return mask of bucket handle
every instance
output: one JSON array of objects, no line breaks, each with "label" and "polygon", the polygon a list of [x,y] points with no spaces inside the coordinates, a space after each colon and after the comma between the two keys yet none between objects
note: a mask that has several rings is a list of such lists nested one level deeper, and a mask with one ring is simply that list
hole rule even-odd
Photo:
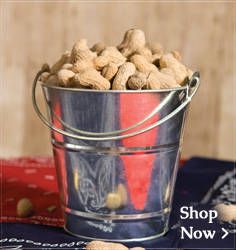
[{"label": "bucket handle", "polygon": [[[37,73],[35,78],[33,82],[32,91],[32,100],[33,106],[38,116],[45,125],[54,131],[59,133],[65,136],[71,137],[71,138],[80,140],[99,141],[117,140],[132,137],[148,131],[160,125],[168,120],[174,116],[190,103],[191,99],[195,94],[200,84],[200,79],[199,72],[195,72],[189,81],[187,85],[187,89],[186,98],[182,104],[181,104],[174,110],[166,116],[154,123],[145,128],[139,130],[122,135],[110,136],[97,137],[85,136],[75,134],[68,132],[56,127],[48,121],[48,120],[41,111],[36,100],[36,90],[38,79],[45,70],[43,69]],[[97,133],[82,131],[87,134],[93,134],[99,136],[106,134],[107,135],[119,132],[123,132],[131,129],[138,126],[143,123],[149,119],[158,112],[159,112],[162,107],[169,101],[176,91],[174,91],[167,96],[158,107],[153,110],[150,114],[141,121],[123,130],[104,133]],[[79,133],[80,131],[73,128],[66,124],[70,130],[74,130]],[[64,126],[64,122],[60,120]]]},{"label": "bucket handle", "polygon": [[[71,131],[79,134],[95,136],[100,136],[98,137],[104,136],[120,134],[132,129],[133,129],[141,125],[150,119],[156,114],[161,111],[161,110],[173,97],[175,93],[176,92],[170,92],[157,107],[143,119],[136,123],[130,126],[123,129],[111,131],[112,132],[94,132],[86,131],[79,129],[77,129],[71,126],[64,121],[59,117],[57,116],[53,110],[50,110],[50,111],[54,118],[60,122],[64,127]],[[49,107],[49,104],[47,100],[46,101],[46,102]]]}]

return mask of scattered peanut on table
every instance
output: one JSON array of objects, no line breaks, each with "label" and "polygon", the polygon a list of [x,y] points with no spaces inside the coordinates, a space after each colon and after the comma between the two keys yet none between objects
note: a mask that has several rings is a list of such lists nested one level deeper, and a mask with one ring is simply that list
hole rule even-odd
[{"label": "scattered peanut on table", "polygon": [[33,212],[33,205],[30,199],[27,198],[23,198],[19,200],[17,204],[17,215],[22,218],[31,216]]},{"label": "scattered peanut on table", "polygon": [[87,244],[86,249],[87,250],[128,250],[128,248],[122,244],[118,243],[107,242],[99,241],[91,241],[91,242]]},{"label": "scattered peanut on table", "polygon": [[141,247],[132,247],[134,248],[130,248],[130,250],[145,250],[145,248]]},{"label": "scattered peanut on table", "polygon": [[75,43],[71,51],[66,51],[50,69],[47,65],[47,70],[40,76],[40,81],[49,85],[53,85],[62,87],[91,89],[102,90],[127,90],[158,89],[179,87],[185,84],[188,79],[192,76],[193,72],[184,65],[181,61],[182,59],[180,54],[176,49],[168,53],[164,53],[162,45],[156,42],[151,43],[147,42],[143,31],[139,29],[130,29],[125,34],[122,42],[117,47],[113,46],[106,46],[103,42],[99,42],[93,45],[91,49],[88,47],[86,39],[81,39]]},{"label": "scattered peanut on table", "polygon": [[[86,250],[129,250],[126,246],[120,243],[106,242],[94,240],[94,241],[89,242],[86,247]],[[133,247],[135,248],[130,248],[130,250],[146,250],[144,248],[140,247]]]},{"label": "scattered peanut on table", "polygon": [[234,204],[229,204],[219,203],[221,204],[217,204],[214,208],[218,213],[218,219],[225,222],[229,222],[236,221],[236,205]]}]

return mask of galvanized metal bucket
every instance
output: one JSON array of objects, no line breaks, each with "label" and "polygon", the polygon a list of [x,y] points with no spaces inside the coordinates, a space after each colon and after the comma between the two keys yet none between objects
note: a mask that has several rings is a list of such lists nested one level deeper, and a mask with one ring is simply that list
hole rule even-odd
[{"label": "galvanized metal bucket", "polygon": [[32,94],[34,107],[39,117],[51,130],[51,136],[62,205],[65,217],[65,230],[74,235],[90,239],[99,239],[115,241],[136,241],[152,239],[161,236],[167,232],[172,199],[182,142],[182,137],[185,118],[188,105],[199,87],[199,74],[195,73],[186,86],[173,89],[137,91],[101,91],[64,88],[42,84],[43,91],[49,114],[49,119],[44,116],[37,105],[35,94],[37,82],[42,71],[40,71],[34,80]]}]

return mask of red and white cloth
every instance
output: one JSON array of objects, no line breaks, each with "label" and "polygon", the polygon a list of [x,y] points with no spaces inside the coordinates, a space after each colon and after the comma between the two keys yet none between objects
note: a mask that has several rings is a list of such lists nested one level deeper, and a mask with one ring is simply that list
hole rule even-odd
[{"label": "red and white cloth", "polygon": [[[61,209],[56,178],[56,173],[53,161],[51,157],[36,157],[32,158],[26,157],[28,158],[4,159],[0,160],[1,162],[0,180],[1,184],[1,214],[0,218],[1,222],[17,222],[39,224],[57,226],[62,226],[64,222]],[[32,201],[34,208],[34,212],[32,216],[27,218],[23,218],[17,217],[16,210],[17,202],[23,198],[27,198]],[[56,206],[56,210],[49,212],[47,208],[52,206]]]}]

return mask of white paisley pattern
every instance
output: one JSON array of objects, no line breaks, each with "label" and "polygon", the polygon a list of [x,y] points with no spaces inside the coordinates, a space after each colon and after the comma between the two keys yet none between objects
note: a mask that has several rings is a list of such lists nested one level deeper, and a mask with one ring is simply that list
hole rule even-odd
[{"label": "white paisley pattern", "polygon": [[103,157],[97,160],[95,164],[91,165],[86,159],[81,157],[76,157],[78,164],[77,169],[79,173],[80,179],[79,184],[78,195],[80,203],[85,207],[85,211],[100,212],[98,211],[104,212],[105,206],[105,200],[107,195],[115,186],[115,175],[116,177],[115,169],[115,165],[112,159],[108,157]]}]

